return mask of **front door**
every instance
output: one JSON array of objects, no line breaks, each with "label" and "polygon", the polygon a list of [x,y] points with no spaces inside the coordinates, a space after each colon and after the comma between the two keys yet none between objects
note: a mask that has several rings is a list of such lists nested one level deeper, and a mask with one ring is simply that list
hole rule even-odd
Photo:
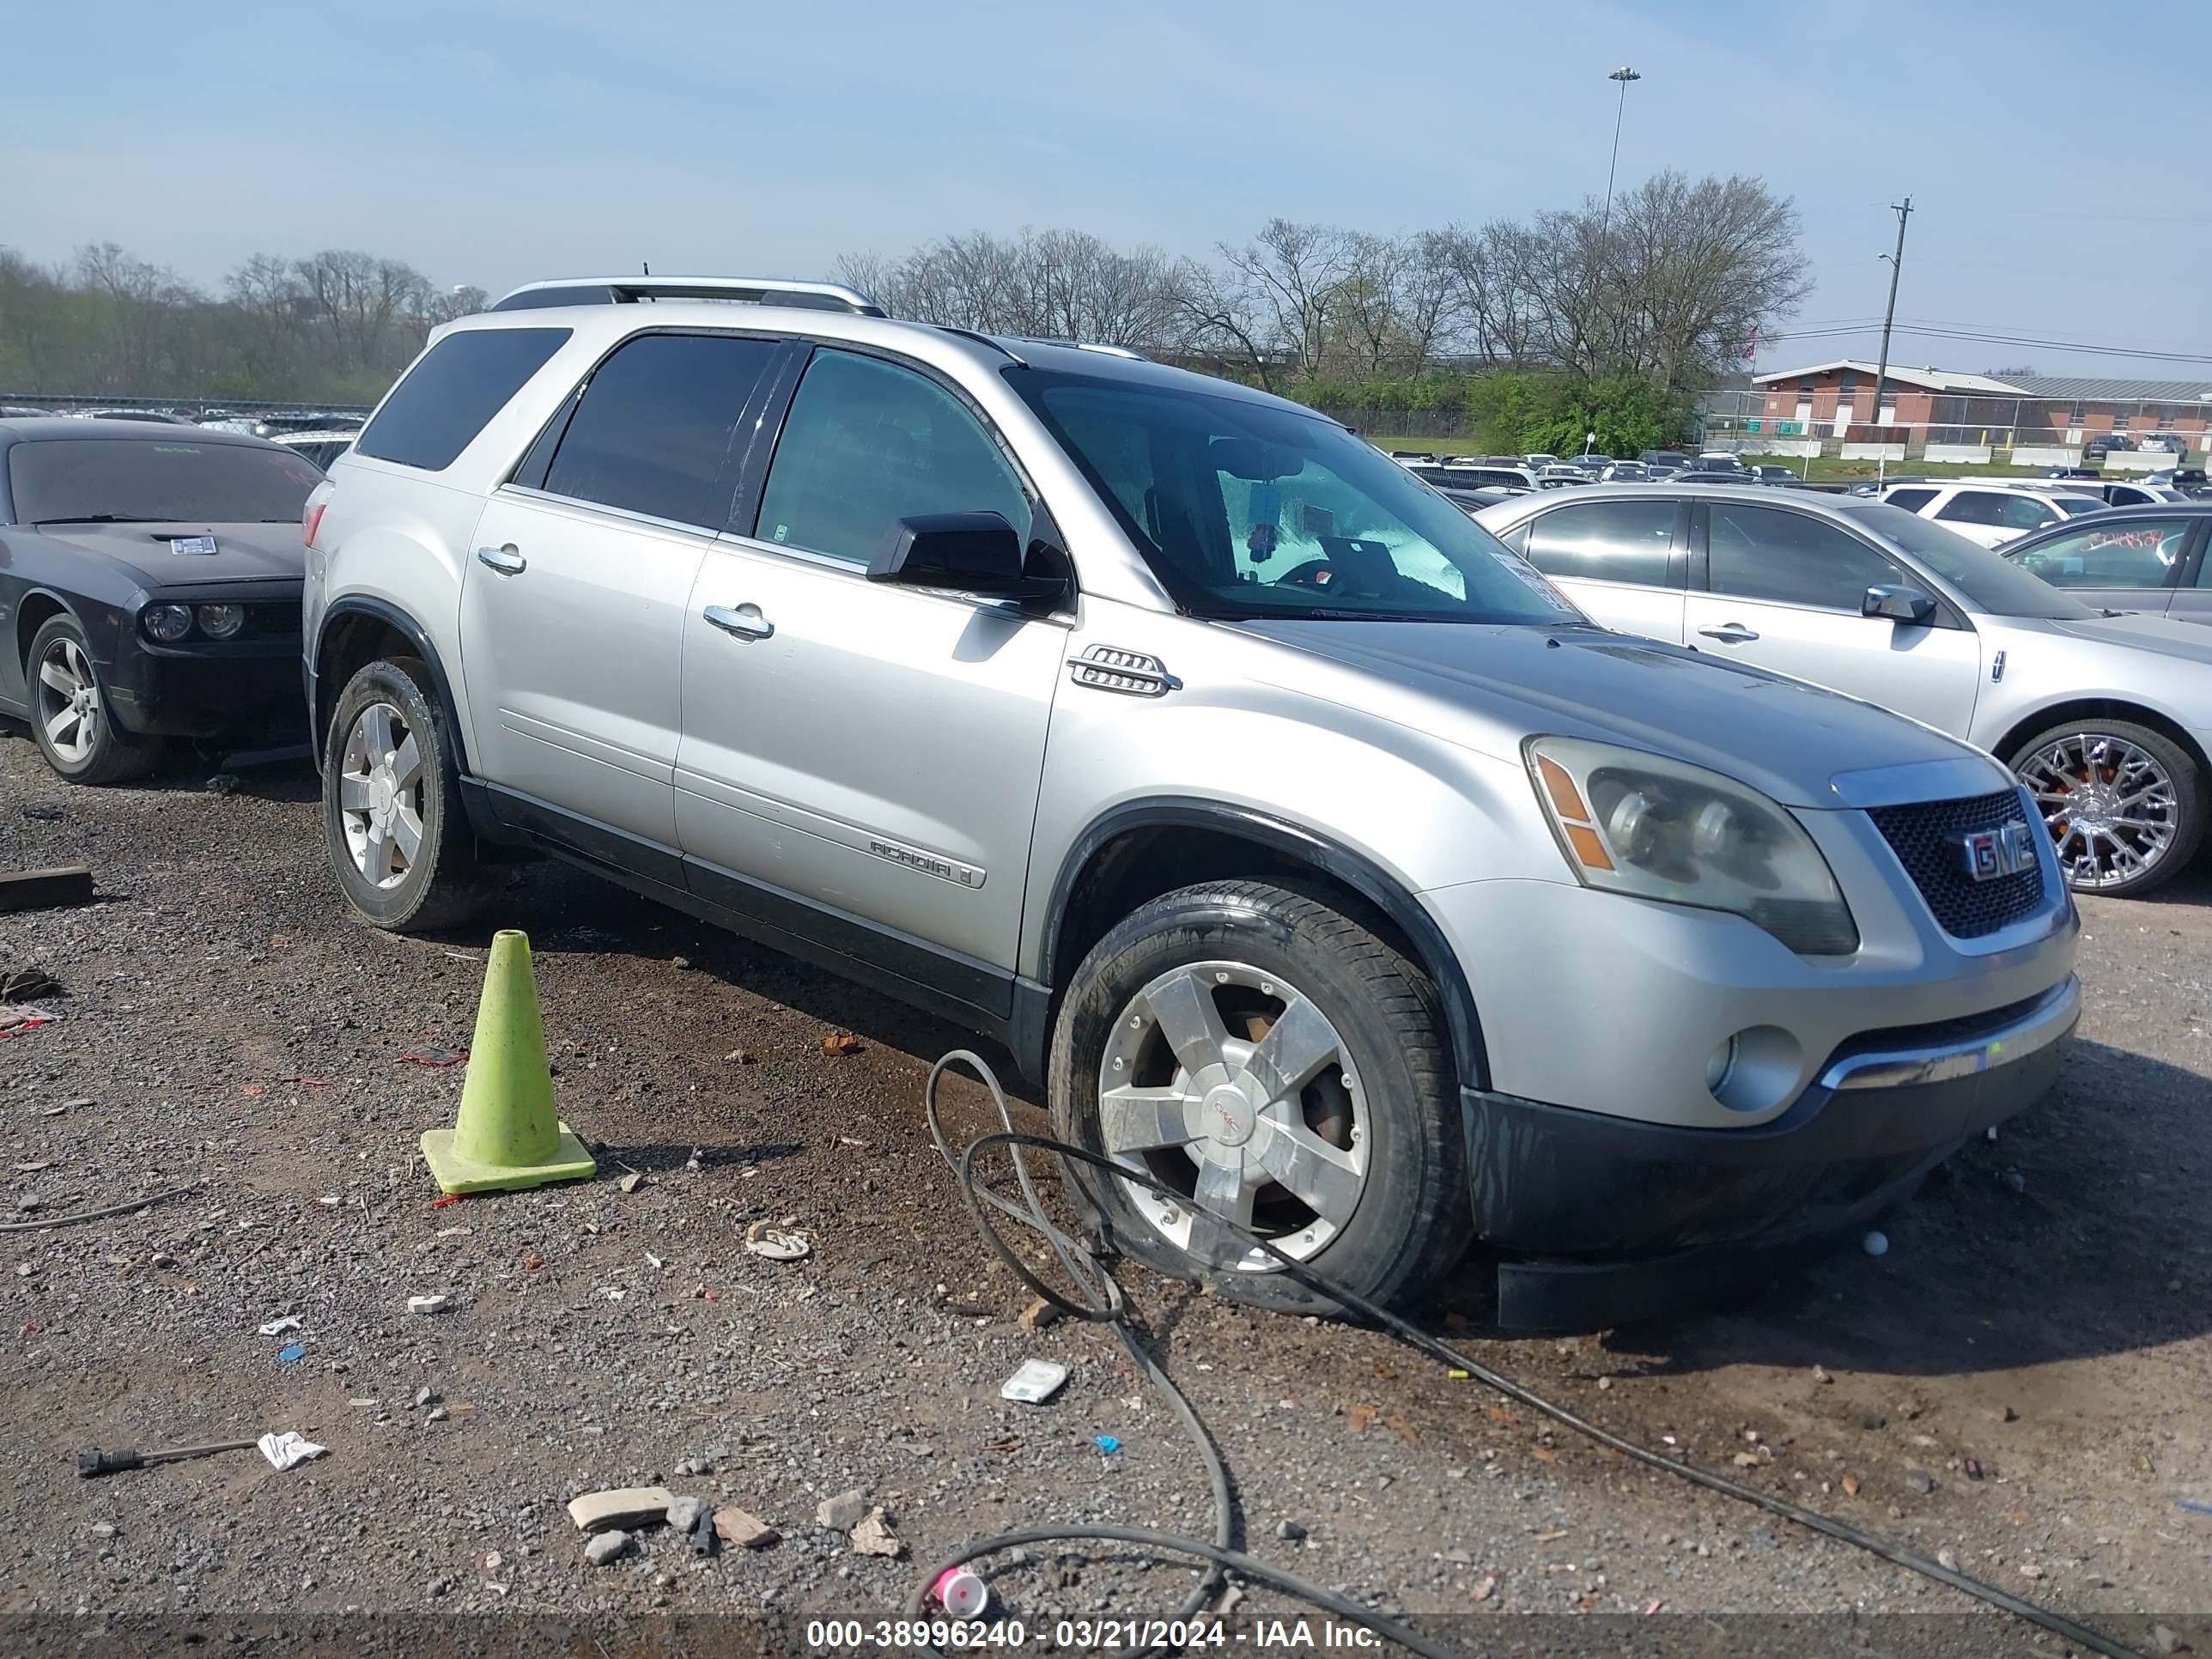
[{"label": "front door", "polygon": [[1932,625],[1914,625],[1863,615],[1861,605],[1868,586],[1891,584],[1926,590],[1926,583],[1849,530],[1794,509],[1712,501],[1703,504],[1707,517],[1703,583],[1694,579],[1685,606],[1685,643],[1726,660],[1744,661],[1865,700],[1957,735],[1968,731],[1981,679],[1979,636],[1946,605]]},{"label": "front door", "polygon": [[672,776],[678,744],[679,665],[687,605],[702,561],[727,520],[735,476],[730,453],[739,416],[777,347],[773,342],[734,336],[649,333],[626,341],[592,373],[561,432],[546,434],[516,481],[495,491],[480,521],[461,590],[463,667],[477,719],[475,764],[488,781],[666,848],[676,842]]},{"label": "front door", "polygon": [[860,352],[817,349],[796,391],[763,488],[756,535],[726,538],[705,557],[684,620],[682,737],[675,771],[678,830],[696,891],[771,925],[789,927],[968,1003],[996,1004],[1013,963],[1050,707],[1067,651],[1067,627],[992,601],[868,582],[865,569],[895,520],[930,512],[995,510],[1029,536],[1033,499],[999,440],[963,399],[920,369]]}]

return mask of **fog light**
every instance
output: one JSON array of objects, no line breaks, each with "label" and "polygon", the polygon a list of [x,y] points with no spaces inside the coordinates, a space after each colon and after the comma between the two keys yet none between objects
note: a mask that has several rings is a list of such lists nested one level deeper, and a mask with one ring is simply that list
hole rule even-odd
[{"label": "fog light", "polygon": [[192,622],[191,612],[183,605],[165,605],[152,607],[143,613],[142,623],[148,635],[159,642],[173,643],[185,638],[191,631]]},{"label": "fog light", "polygon": [[199,627],[210,639],[225,640],[234,637],[242,630],[246,618],[245,607],[236,605],[208,605],[197,607],[196,613]]},{"label": "fog light", "polygon": [[1709,1091],[1717,1096],[1734,1068],[1738,1053],[1738,1037],[1731,1036],[1715,1048],[1708,1060],[1706,1069],[1706,1080]]}]

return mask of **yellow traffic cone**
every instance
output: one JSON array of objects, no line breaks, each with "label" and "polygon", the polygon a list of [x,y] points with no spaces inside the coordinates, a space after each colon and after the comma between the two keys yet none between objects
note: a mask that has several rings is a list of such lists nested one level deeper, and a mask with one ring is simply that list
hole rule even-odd
[{"label": "yellow traffic cone", "polygon": [[595,1175],[596,1162],[564,1122],[558,1121],[527,938],[520,931],[502,930],[492,941],[456,1127],[422,1133],[422,1153],[445,1193],[452,1194],[521,1188]]}]

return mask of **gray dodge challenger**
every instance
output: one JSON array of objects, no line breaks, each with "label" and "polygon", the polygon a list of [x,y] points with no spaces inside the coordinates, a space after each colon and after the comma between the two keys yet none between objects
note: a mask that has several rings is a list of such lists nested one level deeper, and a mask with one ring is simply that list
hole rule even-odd
[{"label": "gray dodge challenger", "polygon": [[134,422],[26,417],[0,421],[0,712],[27,721],[48,764],[64,779],[88,784],[115,783],[145,773],[167,738],[218,739],[243,747],[307,743],[297,672],[302,574],[301,512],[320,471],[278,445],[240,434]]}]

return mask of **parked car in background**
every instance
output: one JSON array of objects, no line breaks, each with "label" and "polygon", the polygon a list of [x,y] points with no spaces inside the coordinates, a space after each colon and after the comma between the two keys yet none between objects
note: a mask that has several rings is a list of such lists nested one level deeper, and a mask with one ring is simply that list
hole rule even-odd
[{"label": "parked car in background", "polygon": [[[2076,920],[2023,797],[1988,756],[1873,707],[1601,629],[1460,511],[1341,426],[1285,400],[1119,353],[895,322],[850,289],[729,282],[751,305],[700,301],[701,279],[606,278],[538,289],[441,328],[308,505],[306,646],[334,880],[363,920],[392,929],[440,927],[504,890],[477,860],[493,845],[546,852],[1002,1038],[1042,1088],[1057,1133],[1109,1163],[1066,1168],[1072,1194],[1101,1242],[1239,1298],[1323,1310],[1330,1300],[1219,1224],[1231,1221],[1376,1302],[1426,1297],[1476,1235],[1503,1256],[1495,1309],[1504,1324],[1614,1322],[1625,1301],[1710,1295],[1784,1243],[1856,1231],[1954,1147],[2045,1091],[2077,1013]],[[1999,874],[1976,883],[1946,847],[1987,847]]]},{"label": "parked car in background", "polygon": [[96,408],[69,410],[69,418],[108,421],[134,422],[155,424],[188,426],[193,424],[189,418],[167,410],[123,408]]},{"label": "parked car in background", "polygon": [[1660,477],[1676,472],[1690,470],[1692,464],[1690,457],[1684,453],[1660,450],[1645,450],[1638,458],[1652,477]]},{"label": "parked car in background", "polygon": [[65,780],[112,784],[144,773],[170,737],[301,743],[296,664],[301,584],[301,511],[322,474],[283,448],[250,438],[137,422],[0,421],[0,711],[27,720],[47,764]]},{"label": "parked car in background", "polygon": [[2186,454],[2188,447],[2187,440],[2180,434],[2168,432],[2155,432],[2137,436],[2136,447],[2142,451],[2157,451],[2180,455]]},{"label": "parked car in background", "polygon": [[1528,469],[1517,465],[1492,465],[1453,460],[1437,467],[1417,466],[1410,469],[1424,480],[1443,487],[1462,488],[1495,486],[1534,490],[1539,486],[1536,477]]},{"label": "parked car in background", "polygon": [[1488,487],[1465,489],[1446,487],[1439,492],[1472,517],[1483,508],[1527,493],[1520,490]]},{"label": "parked car in background", "polygon": [[1799,474],[1785,465],[1769,464],[1761,464],[1752,466],[1749,470],[1756,482],[1763,484],[1779,485],[1794,485],[1804,482]]},{"label": "parked car in background", "polygon": [[2191,499],[2185,491],[2169,483],[2124,483],[2114,481],[2103,483],[2097,490],[2109,507],[2127,507],[2187,501]]},{"label": "parked car in background", "polygon": [[1735,453],[1727,451],[1705,451],[1700,453],[1695,459],[1691,470],[1704,471],[1744,471],[1745,465]]},{"label": "parked car in background", "polygon": [[1975,479],[1954,483],[1934,482],[1889,484],[1880,497],[1888,504],[1937,521],[1985,547],[1995,548],[2019,536],[2069,517],[2106,509],[2103,496],[2055,488],[2040,481]]},{"label": "parked car in background", "polygon": [[[1478,518],[1601,622],[1845,692],[1954,733],[2002,758],[2033,794],[2069,882],[2080,891],[2140,894],[2177,875],[2196,853],[2206,828],[2208,746],[2212,746],[2212,636],[2159,617],[2106,615],[1937,522],[1884,502],[1816,494],[1657,485],[1584,498],[1528,497],[1484,510]],[[1926,856],[1953,860],[1959,850],[1938,844]]]},{"label": "parked car in background", "polygon": [[312,428],[278,434],[270,440],[325,471],[333,461],[350,448],[358,434],[358,428]]},{"label": "parked car in background", "polygon": [[1655,476],[1650,468],[1639,461],[1620,460],[1609,463],[1600,474],[1601,482],[1609,483],[1647,481]]},{"label": "parked car in background", "polygon": [[2046,480],[2075,479],[2090,481],[2101,480],[2103,474],[2094,467],[2058,465],[2049,468],[2040,476]]},{"label": "parked car in background", "polygon": [[1526,454],[1519,458],[1520,461],[1533,471],[1540,475],[1545,469],[1560,465],[1560,457],[1540,453]]},{"label": "parked car in background", "polygon": [[1572,487],[1586,485],[1592,482],[1591,476],[1582,468],[1563,464],[1545,465],[1537,475],[1537,483],[1542,488]]},{"label": "parked car in background", "polygon": [[2108,511],[2045,529],[2012,542],[2002,550],[2002,557],[2091,606],[2172,617],[2177,620],[2212,625],[2212,572],[2205,559],[2207,532],[2212,529],[2212,503],[2182,499],[2179,502],[2162,502]]},{"label": "parked car in background", "polygon": [[52,411],[42,408],[11,404],[0,404],[0,419],[20,419],[41,418],[48,416]]},{"label": "parked car in background", "polygon": [[2111,452],[2132,452],[2136,447],[2128,434],[2120,433],[2104,433],[2089,438],[2082,447],[2082,459],[2085,464],[2094,464]]},{"label": "parked car in background", "polygon": [[1850,483],[1844,493],[1855,497],[1879,497],[1885,489],[1899,485],[1929,483],[1930,480],[1921,475],[1889,474],[1883,477],[1861,480]]}]

